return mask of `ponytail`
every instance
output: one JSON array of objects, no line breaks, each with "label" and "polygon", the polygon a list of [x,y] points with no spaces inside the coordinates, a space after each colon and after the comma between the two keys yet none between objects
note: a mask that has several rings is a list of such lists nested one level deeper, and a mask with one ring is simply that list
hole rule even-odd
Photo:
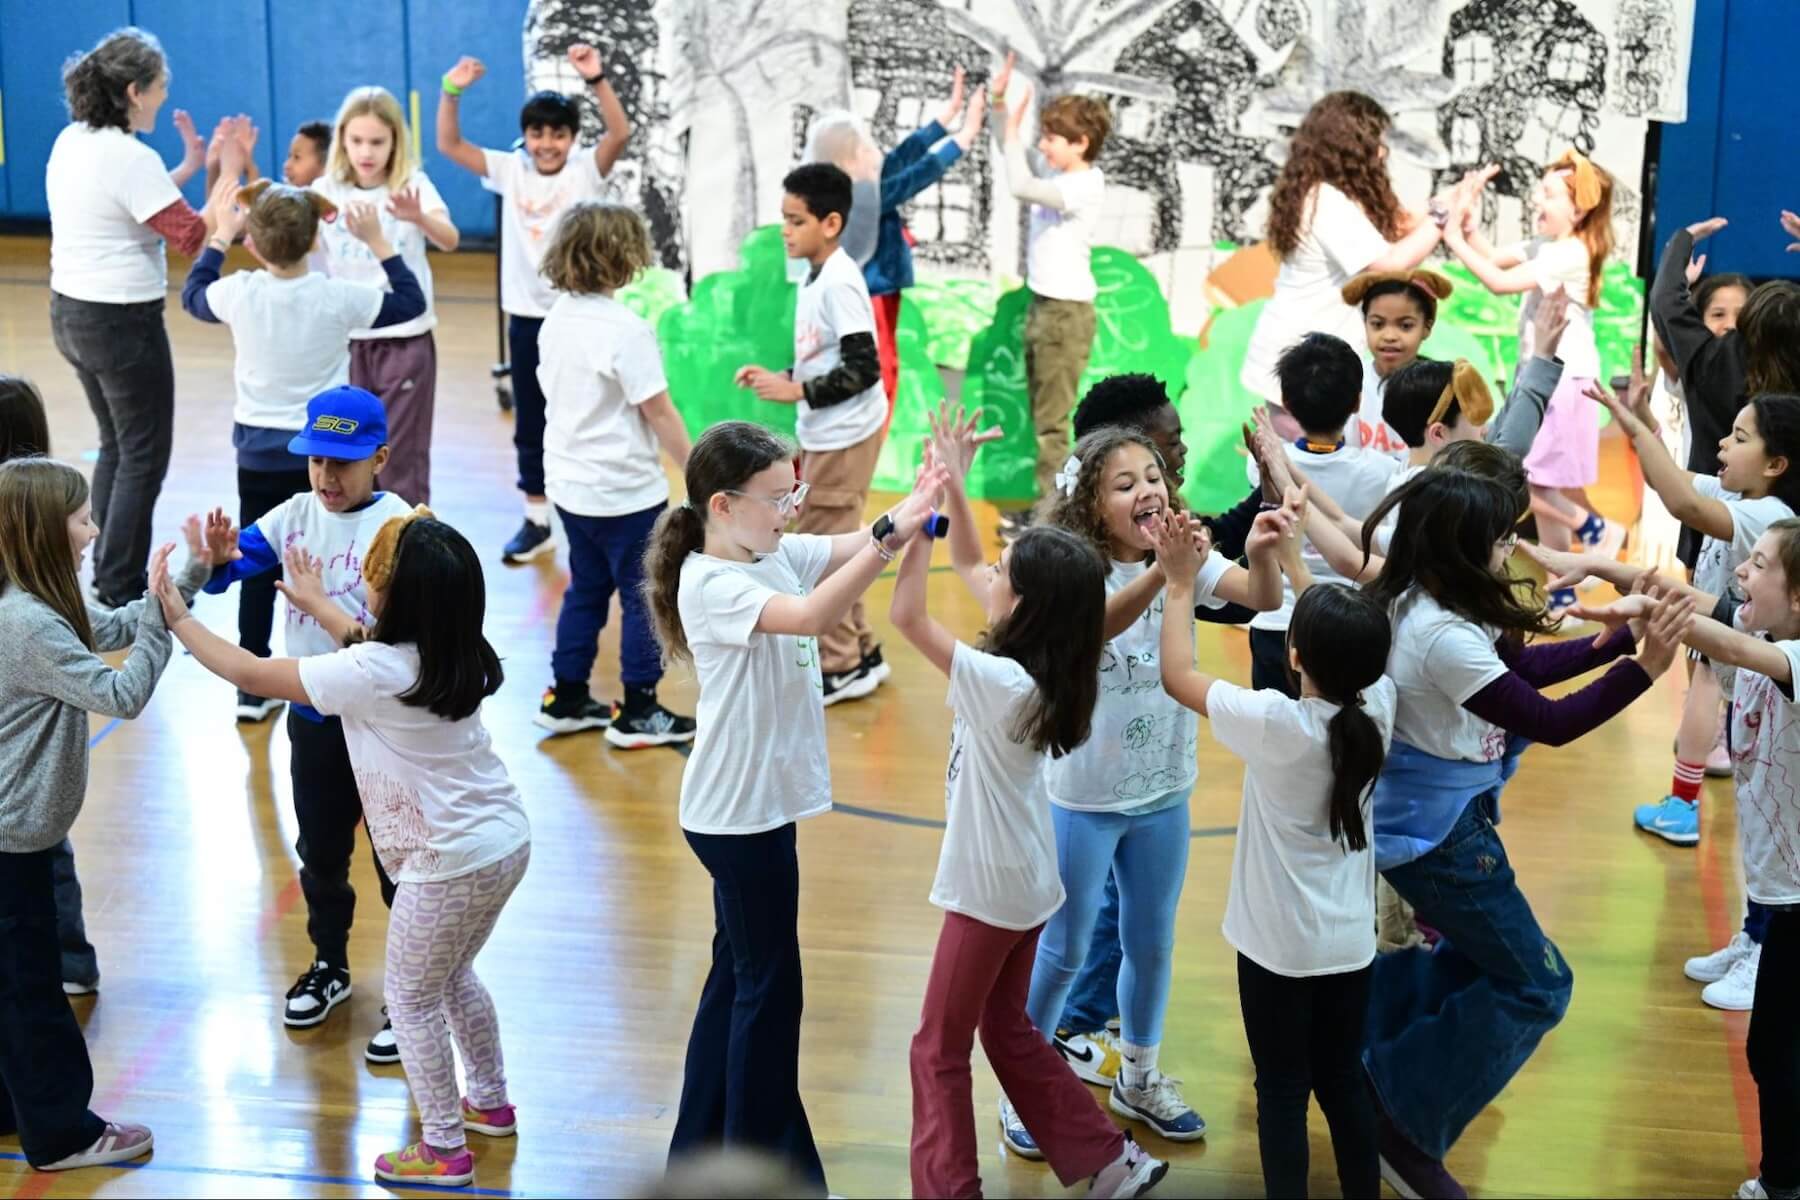
[{"label": "ponytail", "polygon": [[1362,709],[1360,693],[1342,703],[1328,723],[1329,746],[1333,775],[1329,804],[1329,822],[1332,839],[1344,846],[1347,852],[1360,852],[1368,847],[1368,837],[1362,811],[1362,801],[1384,764],[1386,753],[1379,727]]},{"label": "ponytail", "polygon": [[666,510],[658,519],[651,534],[644,561],[643,593],[652,614],[656,633],[668,661],[692,661],[692,654],[687,642],[678,607],[678,590],[681,569],[689,554],[703,549],[705,533],[704,520],[687,502]]},{"label": "ponytail", "polygon": [[1317,584],[1301,594],[1290,621],[1288,643],[1320,697],[1340,706],[1328,723],[1328,742],[1333,775],[1328,804],[1330,836],[1348,852],[1362,852],[1370,844],[1361,804],[1386,760],[1382,731],[1362,707],[1362,693],[1382,679],[1391,645],[1391,626],[1386,609],[1366,592],[1340,584]]}]

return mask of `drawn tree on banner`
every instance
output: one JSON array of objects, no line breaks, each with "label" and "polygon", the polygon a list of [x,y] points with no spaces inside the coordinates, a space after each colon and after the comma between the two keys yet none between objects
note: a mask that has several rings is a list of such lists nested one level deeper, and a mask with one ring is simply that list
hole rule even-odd
[{"label": "drawn tree on banner", "polygon": [[1169,104],[1123,96],[1115,104],[1115,136],[1109,139],[1102,163],[1111,180],[1139,189],[1154,198],[1155,212],[1150,244],[1155,251],[1175,250],[1183,244],[1181,162],[1201,164],[1215,168],[1211,238],[1250,242],[1259,232],[1245,228],[1243,217],[1265,187],[1271,185],[1279,168],[1268,154],[1269,141],[1238,132],[1256,88],[1256,57],[1207,0],[1181,0],[1171,5],[1121,53],[1114,67],[1123,74],[1169,81],[1175,95]]},{"label": "drawn tree on banner", "polygon": [[527,93],[550,89],[576,98],[582,111],[581,145],[592,147],[600,135],[602,123],[593,92],[568,63],[567,50],[580,41],[598,47],[609,79],[634,129],[633,135],[612,173],[615,194],[634,201],[646,215],[662,266],[678,272],[684,270],[686,257],[682,237],[681,208],[685,171],[681,148],[668,142],[668,80],[658,69],[660,45],[653,0],[530,0],[524,24],[523,49]]},{"label": "drawn tree on banner", "polygon": [[[1591,155],[1606,95],[1608,46],[1602,33],[1567,0],[1476,0],[1451,17],[1442,50],[1443,70],[1454,79],[1458,93],[1439,110],[1438,127],[1449,149],[1449,160],[1438,181],[1451,181],[1465,170],[1492,163],[1502,168],[1490,191],[1485,217],[1492,222],[1494,194],[1516,198],[1528,213],[1528,197],[1544,166],[1571,145]],[[1636,203],[1628,199],[1618,221],[1623,230]],[[1621,180],[1617,196],[1626,197]]]},{"label": "drawn tree on banner", "polygon": [[[722,98],[732,123],[731,144],[735,152],[727,240],[734,246],[749,234],[756,220],[759,170],[752,131],[752,114],[760,122],[768,120],[777,107],[803,100],[814,103],[831,97],[793,94],[812,90],[811,80],[831,72],[830,62],[842,66],[846,50],[843,40],[809,28],[809,22],[795,19],[799,5],[775,0],[673,0],[668,5],[668,27],[678,68],[672,81],[670,107],[676,126],[686,129],[704,116],[704,101],[714,95]],[[763,166],[785,172],[787,163]]]},{"label": "drawn tree on banner", "polygon": [[[848,56],[854,109],[867,120],[878,146],[891,147],[933,118],[956,65],[967,68],[969,89],[986,86],[987,51],[970,38],[951,32],[938,0],[851,0],[848,11]],[[920,260],[982,274],[990,269],[988,231],[993,209],[993,189],[988,136],[979,137],[937,185],[920,194],[901,209],[909,229],[919,241],[913,251]],[[797,144],[803,144],[806,127],[802,125]]]}]

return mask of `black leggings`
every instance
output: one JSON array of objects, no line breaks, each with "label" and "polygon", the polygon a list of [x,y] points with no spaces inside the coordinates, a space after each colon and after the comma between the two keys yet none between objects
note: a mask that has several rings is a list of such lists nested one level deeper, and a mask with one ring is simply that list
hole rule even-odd
[{"label": "black leggings", "polygon": [[1796,989],[1800,987],[1800,910],[1770,909],[1762,948],[1746,1048],[1747,1061],[1758,1090],[1762,1146],[1761,1179],[1769,1195],[1792,1194],[1800,1187],[1800,1144],[1793,1135],[1800,1122],[1800,1008],[1796,1008]]},{"label": "black leggings", "polygon": [[1271,973],[1240,954],[1237,961],[1241,1010],[1255,1070],[1260,1155],[1268,1197],[1306,1197],[1309,1162],[1307,1123],[1309,1095],[1315,1095],[1329,1125],[1342,1193],[1347,1197],[1375,1197],[1380,1193],[1375,1111],[1364,1079],[1361,1056],[1372,969],[1299,978]]}]

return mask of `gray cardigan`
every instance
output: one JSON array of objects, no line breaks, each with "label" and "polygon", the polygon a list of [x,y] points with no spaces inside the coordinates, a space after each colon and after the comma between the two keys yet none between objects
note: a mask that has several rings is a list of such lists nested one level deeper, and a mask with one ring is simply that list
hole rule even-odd
[{"label": "gray cardigan", "polygon": [[[0,587],[0,743],[0,853],[31,853],[54,847],[68,834],[85,798],[89,752],[88,712],[119,718],[134,718],[145,708],[173,648],[159,602],[147,597],[113,610],[87,605],[98,651],[132,650],[117,670],[83,645],[70,624],[34,594],[17,586]],[[204,563],[189,562],[177,582],[184,596],[190,600],[208,574]]]}]

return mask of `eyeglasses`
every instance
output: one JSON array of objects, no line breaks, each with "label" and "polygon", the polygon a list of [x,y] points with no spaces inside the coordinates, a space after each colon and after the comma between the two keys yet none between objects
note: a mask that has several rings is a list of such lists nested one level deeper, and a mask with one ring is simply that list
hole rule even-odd
[{"label": "eyeglasses", "polygon": [[804,502],[810,489],[810,484],[802,481],[790,492],[778,498],[729,489],[722,489],[726,494],[754,500],[770,505],[778,515],[785,518],[793,515]]}]

